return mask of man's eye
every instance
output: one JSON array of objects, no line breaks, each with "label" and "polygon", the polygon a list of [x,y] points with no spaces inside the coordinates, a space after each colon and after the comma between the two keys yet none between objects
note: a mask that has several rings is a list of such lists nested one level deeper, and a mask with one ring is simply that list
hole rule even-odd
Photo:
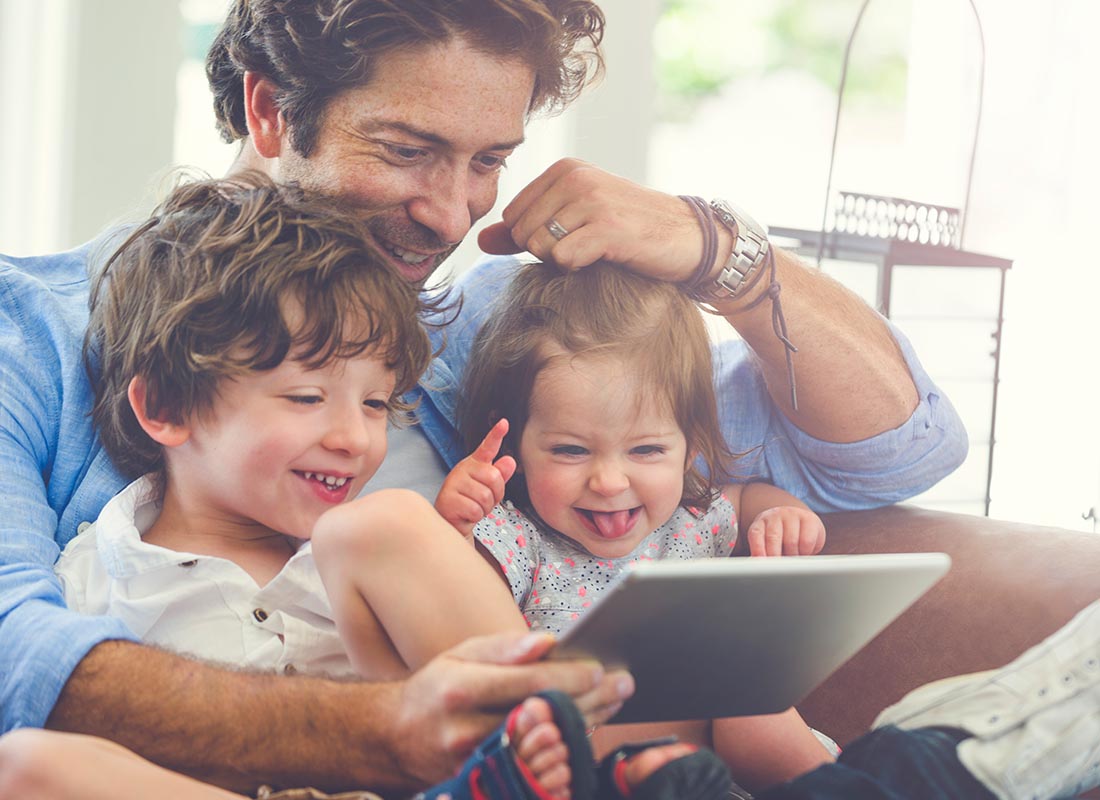
[{"label": "man's eye", "polygon": [[408,163],[413,163],[419,161],[425,156],[427,152],[424,148],[387,143],[385,146],[386,150],[395,160]]},{"label": "man's eye", "polygon": [[503,156],[490,154],[481,154],[475,158],[474,164],[481,172],[492,172],[500,170],[507,166],[507,156]]}]

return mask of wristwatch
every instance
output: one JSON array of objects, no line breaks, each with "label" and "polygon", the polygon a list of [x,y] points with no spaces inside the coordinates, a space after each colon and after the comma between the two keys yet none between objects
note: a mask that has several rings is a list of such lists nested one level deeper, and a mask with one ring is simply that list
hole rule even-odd
[{"label": "wristwatch", "polygon": [[770,246],[767,236],[767,229],[737,207],[721,199],[714,199],[709,203],[718,220],[734,234],[734,244],[728,260],[711,287],[700,292],[700,299],[708,301],[734,298],[766,262]]}]

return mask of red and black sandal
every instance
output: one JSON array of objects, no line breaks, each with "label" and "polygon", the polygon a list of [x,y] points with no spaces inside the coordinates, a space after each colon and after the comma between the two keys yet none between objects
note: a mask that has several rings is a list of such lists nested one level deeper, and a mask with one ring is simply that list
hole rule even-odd
[{"label": "red and black sandal", "polygon": [[[417,795],[416,800],[433,800],[447,796],[453,800],[553,800],[537,780],[529,768],[515,753],[511,745],[518,708],[511,712],[503,725],[483,742],[468,759],[455,777]],[[571,800],[595,800],[596,772],[583,718],[569,697],[561,692],[552,691],[536,695],[547,701],[569,755],[568,759],[571,772]]]},{"label": "red and black sandal", "polygon": [[700,749],[671,761],[658,769],[636,786],[630,788],[625,779],[625,769],[630,758],[652,747],[675,743],[676,737],[666,737],[623,746],[606,757],[597,767],[597,796],[604,800],[729,800],[734,783],[725,764],[710,750]]}]

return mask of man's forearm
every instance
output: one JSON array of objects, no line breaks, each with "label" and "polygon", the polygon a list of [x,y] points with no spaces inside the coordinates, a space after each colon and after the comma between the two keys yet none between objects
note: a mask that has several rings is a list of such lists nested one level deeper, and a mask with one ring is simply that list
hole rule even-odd
[{"label": "man's forearm", "polygon": [[799,351],[793,356],[798,398],[798,412],[792,408],[784,346],[773,330],[771,301],[765,299],[751,310],[743,310],[767,288],[767,275],[754,289],[751,295],[722,307],[727,319],[758,355],[771,397],[789,418],[805,432],[821,440],[836,442],[856,442],[900,426],[911,416],[918,403],[916,388],[898,345],[883,320],[849,290],[821,272],[802,265],[794,255],[776,249],[777,278],[782,287],[780,298],[790,338]]},{"label": "man's forearm", "polygon": [[391,740],[386,727],[395,718],[400,686],[393,684],[340,683],[309,678],[289,677],[223,670],[149,647],[126,642],[106,642],[92,649],[70,678],[47,722],[49,728],[92,734],[116,741],[156,763],[208,782],[247,792],[262,783],[290,786],[312,785],[330,790],[361,788],[405,790],[415,787],[415,780],[399,772],[390,749]]}]

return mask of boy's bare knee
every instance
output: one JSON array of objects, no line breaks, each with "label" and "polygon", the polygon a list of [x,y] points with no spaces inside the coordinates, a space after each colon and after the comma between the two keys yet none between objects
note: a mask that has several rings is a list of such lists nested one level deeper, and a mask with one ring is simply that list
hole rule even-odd
[{"label": "boy's bare knee", "polygon": [[338,552],[343,555],[354,552],[377,554],[379,550],[391,550],[395,545],[408,546],[413,538],[418,538],[425,525],[442,520],[428,501],[416,492],[403,489],[384,489],[361,497],[327,511],[318,521],[313,532],[313,548],[323,556],[327,552]]},{"label": "boy's bare knee", "polygon": [[65,765],[69,744],[65,735],[29,728],[22,728],[0,736],[0,798],[16,797],[52,794],[47,789],[57,783],[61,765]]}]

